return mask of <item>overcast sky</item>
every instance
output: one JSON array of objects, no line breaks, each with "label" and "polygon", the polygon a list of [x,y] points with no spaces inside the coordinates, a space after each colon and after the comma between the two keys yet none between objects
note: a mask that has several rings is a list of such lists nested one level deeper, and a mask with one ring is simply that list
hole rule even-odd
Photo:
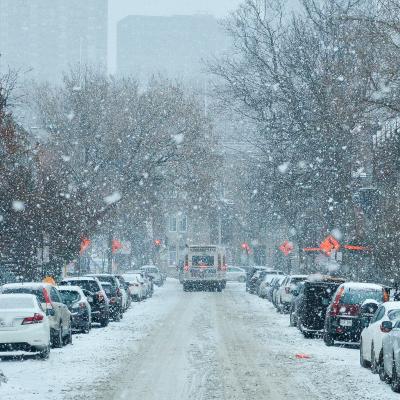
[{"label": "overcast sky", "polygon": [[[150,15],[155,16],[174,15],[185,15],[199,13],[207,13],[219,17],[224,17],[231,11],[235,10],[242,0],[109,0],[109,68],[110,72],[115,72],[116,64],[115,65],[116,53],[116,25],[118,21],[128,15]],[[287,0],[291,3],[297,2],[299,0]]]}]

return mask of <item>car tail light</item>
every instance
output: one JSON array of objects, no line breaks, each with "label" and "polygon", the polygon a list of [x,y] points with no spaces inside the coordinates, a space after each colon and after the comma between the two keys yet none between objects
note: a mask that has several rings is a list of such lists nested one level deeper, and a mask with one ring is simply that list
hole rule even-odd
[{"label": "car tail light", "polygon": [[330,316],[335,316],[339,314],[341,306],[340,305],[340,300],[344,291],[344,289],[345,288],[341,287],[336,295],[331,308],[330,312]]},{"label": "car tail light", "polygon": [[22,325],[27,325],[31,324],[42,323],[44,319],[44,317],[42,314],[36,313],[31,317],[27,317],[22,321]]},{"label": "car tail light", "polygon": [[117,287],[116,292],[117,296],[120,297],[122,296],[122,293],[119,287],[118,289]]}]

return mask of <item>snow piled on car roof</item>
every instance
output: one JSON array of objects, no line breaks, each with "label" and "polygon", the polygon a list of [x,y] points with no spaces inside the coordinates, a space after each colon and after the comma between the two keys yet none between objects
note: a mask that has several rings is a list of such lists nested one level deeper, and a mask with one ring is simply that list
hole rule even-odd
[{"label": "snow piled on car roof", "polygon": [[383,286],[379,284],[369,283],[351,282],[347,282],[342,284],[343,287],[350,289],[369,290],[382,290],[383,288]]}]

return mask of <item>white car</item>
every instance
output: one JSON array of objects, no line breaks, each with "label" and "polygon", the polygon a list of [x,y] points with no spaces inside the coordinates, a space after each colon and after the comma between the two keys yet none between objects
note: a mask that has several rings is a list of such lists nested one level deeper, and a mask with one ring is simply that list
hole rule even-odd
[{"label": "white car", "polygon": [[164,281],[163,277],[157,266],[152,265],[147,265],[143,266],[139,269],[145,272],[151,277],[153,278],[154,284],[156,284],[158,286],[162,286],[164,282]]},{"label": "white car", "polygon": [[308,276],[306,275],[288,275],[285,279],[277,291],[276,296],[276,304],[278,311],[283,312],[290,312],[291,303],[293,298],[292,290],[294,290],[300,282],[302,282],[306,280]]},{"label": "white car", "polygon": [[228,266],[226,273],[226,277],[227,281],[245,282],[246,280],[246,271],[243,269],[239,267],[232,266]]},{"label": "white car", "polygon": [[271,284],[272,280],[276,278],[277,276],[277,274],[267,274],[264,279],[261,283],[258,289],[258,296],[262,298],[266,298],[267,296],[267,292]]},{"label": "white car", "polygon": [[384,337],[389,331],[382,324],[383,322],[392,321],[394,324],[394,321],[400,319],[400,302],[385,302],[379,306],[369,323],[368,327],[363,330],[361,334],[360,351],[360,361],[361,365],[366,366],[370,365],[373,372],[378,374],[382,368],[383,370],[383,359],[382,342]]},{"label": "white car", "polygon": [[36,296],[31,294],[0,294],[0,352],[6,352],[10,351],[39,352],[40,358],[47,358],[49,354],[51,345],[50,336],[50,326],[49,319],[41,305],[38,301]]},{"label": "white car", "polygon": [[123,277],[125,281],[129,284],[129,291],[132,298],[132,299],[136,301],[140,301],[147,297],[147,288],[145,284],[145,282],[140,274],[123,274]]}]

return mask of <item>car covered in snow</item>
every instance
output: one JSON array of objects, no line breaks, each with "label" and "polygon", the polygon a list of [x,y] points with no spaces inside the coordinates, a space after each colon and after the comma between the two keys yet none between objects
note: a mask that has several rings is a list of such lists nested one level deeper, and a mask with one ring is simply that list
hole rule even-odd
[{"label": "car covered in snow", "polygon": [[25,282],[23,283],[14,283],[3,285],[0,291],[4,294],[31,294],[36,296],[42,307],[45,311],[49,319],[51,338],[53,347],[62,347],[64,344],[72,342],[72,321],[71,314],[67,306],[63,302],[58,289],[53,285],[47,283],[37,282]]},{"label": "car covered in snow", "polygon": [[340,285],[332,298],[326,313],[324,328],[324,340],[327,345],[333,345],[335,341],[359,343],[362,330],[364,328],[361,310],[362,305],[368,300],[380,303],[389,301],[389,289],[382,285],[370,283],[348,282]]},{"label": "car covered in snow", "polygon": [[400,302],[394,301],[396,302],[387,302],[379,305],[368,326],[364,328],[361,334],[360,347],[360,363],[362,367],[371,367],[372,373],[379,373],[382,380],[386,380],[383,363],[384,359],[382,346],[384,337],[391,331],[394,322],[400,319]]},{"label": "car covered in snow", "polygon": [[0,294],[0,352],[12,352],[16,351],[29,352],[37,352],[41,358],[47,358],[49,354],[51,341],[50,332],[50,322],[45,310],[35,294]]},{"label": "car covered in snow", "polygon": [[147,275],[151,276],[154,283],[158,286],[162,286],[165,280],[158,267],[154,265],[144,265],[139,269],[143,271],[148,274]]},{"label": "car covered in snow", "polygon": [[333,295],[344,280],[339,278],[319,275],[312,275],[305,281],[297,300],[296,301],[296,319],[298,328],[306,338],[310,338],[317,334],[322,334],[324,329],[324,324],[326,311],[331,301]]},{"label": "car covered in snow", "polygon": [[140,273],[127,273],[122,276],[128,285],[128,290],[131,297],[134,301],[141,301],[146,298],[149,290],[150,290],[148,286]]},{"label": "car covered in snow", "polygon": [[101,326],[104,327],[108,325],[110,316],[109,313],[109,300],[99,281],[96,277],[72,277],[70,278],[65,278],[60,282],[60,286],[78,286],[82,289],[86,291],[86,295],[89,301],[91,308],[91,312],[92,322],[100,323]]},{"label": "car covered in snow", "polygon": [[78,286],[59,286],[59,291],[63,301],[67,306],[71,313],[72,317],[72,329],[79,331],[83,333],[89,333],[91,326],[91,308],[89,300],[93,301],[90,295],[88,294],[89,299],[87,298],[82,289]]},{"label": "car covered in snow", "polygon": [[293,292],[297,287],[298,283],[306,280],[308,275],[288,275],[282,283],[278,290],[276,294],[276,306],[279,311],[284,313],[289,312],[293,297]]}]

